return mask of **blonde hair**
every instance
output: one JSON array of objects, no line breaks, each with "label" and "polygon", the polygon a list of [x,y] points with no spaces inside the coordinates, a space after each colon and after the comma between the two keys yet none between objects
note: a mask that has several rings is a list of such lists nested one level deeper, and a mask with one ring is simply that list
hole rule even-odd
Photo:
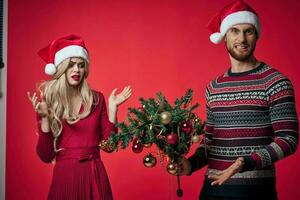
[{"label": "blonde hair", "polygon": [[49,81],[44,81],[38,86],[39,90],[43,93],[43,97],[48,107],[49,111],[49,116],[50,128],[52,133],[54,137],[54,147],[55,151],[60,151],[57,148],[57,141],[61,133],[63,128],[62,124],[62,120],[64,120],[69,124],[74,124],[79,121],[79,120],[88,116],[91,111],[92,106],[99,103],[99,97],[92,91],[87,82],[86,78],[89,72],[89,65],[85,59],[85,67],[84,76],[78,88],[82,101],[83,111],[78,114],[72,110],[70,95],[70,87],[67,81],[66,73],[65,73],[69,65],[71,58],[67,58],[59,64],[57,68],[57,72],[53,75],[53,79]]}]

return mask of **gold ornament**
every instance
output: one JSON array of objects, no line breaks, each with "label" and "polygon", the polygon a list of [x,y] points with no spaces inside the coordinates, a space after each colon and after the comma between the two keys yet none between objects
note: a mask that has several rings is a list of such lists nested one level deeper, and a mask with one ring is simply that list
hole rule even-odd
[{"label": "gold ornament", "polygon": [[152,143],[146,143],[142,145],[146,148],[150,148],[152,145]]},{"label": "gold ornament", "polygon": [[199,135],[194,135],[192,138],[193,143],[197,143],[200,142],[200,138]]},{"label": "gold ornament", "polygon": [[157,159],[150,153],[144,157],[143,162],[144,166],[150,168],[154,167],[156,165],[157,161]]},{"label": "gold ornament", "polygon": [[170,162],[169,164],[168,162],[167,168],[167,172],[173,175],[177,173],[178,165],[176,163],[172,162]]},{"label": "gold ornament", "polygon": [[111,143],[109,140],[101,140],[99,145],[100,149],[105,151],[108,152],[113,152],[114,151]]},{"label": "gold ornament", "polygon": [[172,119],[172,116],[170,112],[166,111],[165,111],[160,114],[161,120],[160,120],[162,124],[166,125],[170,123]]}]

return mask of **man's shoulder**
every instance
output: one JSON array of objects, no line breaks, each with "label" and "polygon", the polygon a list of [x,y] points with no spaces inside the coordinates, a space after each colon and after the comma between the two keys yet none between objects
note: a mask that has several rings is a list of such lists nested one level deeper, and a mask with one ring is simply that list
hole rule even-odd
[{"label": "man's shoulder", "polygon": [[226,76],[227,76],[227,71],[215,77],[210,81],[207,83],[206,87],[208,88],[212,86],[212,85],[216,85],[220,79],[221,79]]},{"label": "man's shoulder", "polygon": [[289,78],[279,70],[278,69],[273,67],[269,65],[264,63],[264,67],[263,69],[265,73],[269,78],[270,80],[279,79],[284,79],[289,80]]}]

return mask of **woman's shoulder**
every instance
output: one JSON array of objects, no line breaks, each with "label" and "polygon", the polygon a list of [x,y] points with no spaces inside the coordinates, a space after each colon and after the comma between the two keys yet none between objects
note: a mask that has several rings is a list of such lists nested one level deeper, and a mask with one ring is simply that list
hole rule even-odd
[{"label": "woman's shoulder", "polygon": [[103,93],[101,91],[93,90],[92,91],[94,99],[94,105],[102,107],[102,106],[105,101],[105,99]]},{"label": "woman's shoulder", "polygon": [[104,96],[102,92],[100,92],[102,91],[92,90],[93,95],[95,95],[99,98],[104,98]]}]

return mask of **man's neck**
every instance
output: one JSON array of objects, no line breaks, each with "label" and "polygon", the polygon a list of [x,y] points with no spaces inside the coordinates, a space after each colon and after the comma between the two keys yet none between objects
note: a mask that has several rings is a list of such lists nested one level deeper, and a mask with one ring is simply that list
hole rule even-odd
[{"label": "man's neck", "polygon": [[251,56],[248,60],[244,61],[239,61],[230,56],[231,66],[231,72],[234,73],[239,73],[251,70],[257,67],[259,62],[254,56]]}]

